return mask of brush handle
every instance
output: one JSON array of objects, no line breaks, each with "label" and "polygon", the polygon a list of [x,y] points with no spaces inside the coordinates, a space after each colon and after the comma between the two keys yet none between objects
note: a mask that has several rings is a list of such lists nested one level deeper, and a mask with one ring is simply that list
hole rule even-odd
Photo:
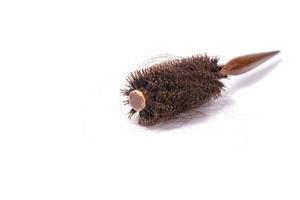
[{"label": "brush handle", "polygon": [[237,75],[242,74],[251,70],[263,63],[280,52],[281,51],[272,51],[270,52],[265,52],[252,54],[246,55],[241,56],[234,58],[225,64],[223,68],[220,70],[220,74],[225,75]]}]

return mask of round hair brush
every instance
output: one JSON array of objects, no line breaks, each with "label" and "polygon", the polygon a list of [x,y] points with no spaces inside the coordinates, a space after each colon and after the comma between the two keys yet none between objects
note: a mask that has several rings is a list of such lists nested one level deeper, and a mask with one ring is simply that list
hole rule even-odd
[{"label": "round hair brush", "polygon": [[224,84],[220,80],[232,75],[238,75],[249,71],[261,64],[280,52],[278,51],[272,51],[241,56],[234,58],[224,65],[218,63],[219,59],[216,57],[210,57],[206,55],[198,55],[159,63],[145,69],[137,70],[129,75],[126,79],[127,83],[126,88],[120,91],[128,98],[124,101],[124,105],[128,104],[132,107],[129,113],[129,119],[138,111],[138,123],[145,126],[149,126],[178,117],[182,113],[187,112],[221,96],[221,93],[224,88]]}]

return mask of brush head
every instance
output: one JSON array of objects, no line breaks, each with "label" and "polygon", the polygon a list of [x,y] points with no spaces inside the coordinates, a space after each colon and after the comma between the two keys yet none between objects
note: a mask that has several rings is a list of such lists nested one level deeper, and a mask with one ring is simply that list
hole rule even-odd
[{"label": "brush head", "polygon": [[228,76],[219,73],[223,66],[218,64],[218,58],[214,57],[210,57],[203,55],[191,56],[193,57],[179,59],[156,64],[146,69],[138,70],[132,73],[126,79],[128,83],[126,88],[120,91],[128,98],[125,102],[125,104],[129,104],[132,108],[129,113],[129,118],[138,111],[138,123],[142,125],[149,126],[164,121],[178,117],[181,113],[186,112],[220,96],[220,94],[224,86],[219,80]]}]

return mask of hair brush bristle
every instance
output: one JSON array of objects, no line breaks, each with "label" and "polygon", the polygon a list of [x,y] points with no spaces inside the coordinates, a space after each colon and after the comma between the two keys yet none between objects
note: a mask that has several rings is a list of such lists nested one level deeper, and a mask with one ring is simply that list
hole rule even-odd
[{"label": "hair brush bristle", "polygon": [[[227,77],[218,73],[222,69],[222,65],[218,65],[218,58],[199,55],[186,58],[169,61],[158,64],[146,69],[138,70],[131,74],[127,79],[129,85],[127,89],[123,90],[124,95],[129,96],[130,92],[136,90],[140,91],[144,94],[146,101],[146,105],[144,109],[139,112],[139,124],[147,126],[166,120],[171,119],[181,113],[194,108],[219,96],[224,86],[218,79],[223,78]],[[132,108],[128,117],[130,117],[137,111]],[[125,102],[129,104],[129,99]]]},{"label": "hair brush bristle", "polygon": [[[247,57],[238,57],[238,61],[234,59],[229,62],[231,66],[218,64],[218,58],[205,55],[200,55],[159,63],[145,69],[138,70],[132,73],[126,79],[128,83],[126,88],[120,91],[127,97],[123,104],[130,104],[132,108],[129,113],[129,119],[137,112],[139,112],[138,123],[145,126],[149,126],[164,121],[175,118],[180,114],[191,110],[220,96],[224,86],[220,79],[225,78],[229,75],[232,75],[238,71],[247,71],[255,67],[254,64],[261,64],[257,60],[261,61],[267,57],[269,58],[276,52],[266,52],[268,53],[253,54],[250,56],[257,55],[261,57],[253,56],[252,60]],[[242,61],[243,65],[235,65]]]}]

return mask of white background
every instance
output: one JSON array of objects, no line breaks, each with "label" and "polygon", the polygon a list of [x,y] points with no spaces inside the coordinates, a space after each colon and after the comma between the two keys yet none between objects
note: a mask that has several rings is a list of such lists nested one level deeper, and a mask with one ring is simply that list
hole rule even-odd
[{"label": "white background", "polygon": [[[0,199],[39,199],[104,199],[156,200],[177,199],[187,200],[206,199],[300,199],[300,169],[299,88],[299,17],[298,1],[264,1],[260,0],[242,1],[198,1],[163,1],[159,0],[143,1],[134,0],[80,1],[55,0],[49,1],[4,1],[0,1]],[[150,58],[162,54],[170,54],[184,57],[205,52],[209,55],[220,56],[221,64],[238,55],[281,49],[281,54],[249,73],[225,81],[227,89],[220,100],[205,108],[206,115],[189,121],[152,128],[142,128],[126,116],[127,108],[122,106],[119,89],[123,87],[126,76]]]}]

